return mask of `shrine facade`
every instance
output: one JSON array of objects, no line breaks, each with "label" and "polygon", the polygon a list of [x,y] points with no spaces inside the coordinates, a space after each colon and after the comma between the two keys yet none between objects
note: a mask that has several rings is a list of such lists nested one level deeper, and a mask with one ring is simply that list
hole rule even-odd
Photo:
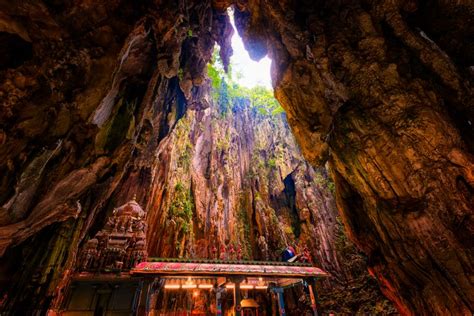
[{"label": "shrine facade", "polygon": [[[215,245],[212,252],[214,259],[194,259],[148,258],[146,238],[146,213],[134,199],[115,209],[107,219],[103,228],[84,244],[79,254],[75,271],[60,302],[50,311],[51,315],[177,315],[181,313],[185,315],[269,315],[256,300],[267,297],[278,304],[276,313],[282,316],[286,316],[284,295],[285,289],[297,286],[303,287],[306,291],[313,315],[317,315],[317,298],[314,285],[318,278],[328,277],[327,273],[307,262],[289,262],[245,261],[241,260],[240,246],[235,250],[232,245],[228,246],[221,245],[218,254]],[[180,302],[182,306],[175,306],[171,313],[159,302],[180,293],[183,298]]]}]

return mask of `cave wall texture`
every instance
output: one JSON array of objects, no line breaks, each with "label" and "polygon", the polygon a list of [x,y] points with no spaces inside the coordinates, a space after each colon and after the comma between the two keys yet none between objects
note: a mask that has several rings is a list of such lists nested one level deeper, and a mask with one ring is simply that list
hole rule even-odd
[{"label": "cave wall texture", "polygon": [[[241,99],[227,107],[212,100],[207,108],[189,109],[158,147],[151,196],[156,197],[148,202],[148,241],[152,243],[149,248],[150,256],[197,258],[215,258],[220,256],[221,245],[226,245],[227,257],[230,244],[236,250],[241,246],[243,259],[280,261],[280,252],[288,245],[294,245],[300,253],[306,245],[311,250],[314,263],[330,273],[332,278],[318,284],[320,310],[325,312],[348,313],[397,313],[392,305],[382,296],[374,279],[368,274],[365,258],[345,236],[341,220],[338,215],[333,194],[334,184],[329,178],[325,168],[314,169],[303,158],[287,124],[285,115],[259,112],[247,99]],[[290,315],[298,315],[305,309],[310,311],[310,303],[298,304],[301,293],[288,292],[286,296]],[[178,295],[172,306],[183,306],[186,298]],[[214,304],[211,299],[206,305]]]},{"label": "cave wall texture", "polygon": [[[287,111],[290,124],[307,158],[315,164],[328,159],[337,188],[337,202],[350,236],[368,257],[369,269],[379,280],[383,291],[397,306],[401,313],[454,314],[469,314],[473,309],[472,258],[473,209],[472,188],[473,180],[472,135],[472,93],[468,66],[472,64],[472,42],[465,44],[455,40],[472,36],[472,3],[389,1],[355,3],[332,1],[319,5],[298,5],[288,2],[269,5],[262,2],[248,3],[250,16],[245,11],[237,15],[249,49],[255,48],[255,58],[266,49],[273,60],[273,78],[277,97]],[[275,27],[264,27],[267,17],[272,17]],[[463,17],[469,26],[459,24]]]},{"label": "cave wall texture", "polygon": [[[271,57],[274,93],[286,111],[289,124],[304,156],[314,167],[328,162],[336,187],[336,202],[349,237],[367,257],[369,272],[377,279],[382,291],[403,315],[471,314],[474,309],[473,266],[473,187],[474,183],[472,77],[474,3],[468,0],[294,1],[251,0],[247,1],[166,1],[85,0],[1,1],[0,8],[0,270],[2,284],[15,280],[2,304],[18,310],[27,303],[39,310],[54,304],[74,265],[77,248],[86,237],[99,228],[108,212],[136,192],[139,202],[150,211],[150,225],[166,222],[165,212],[155,211],[166,202],[176,185],[159,186],[179,161],[171,162],[172,151],[183,149],[168,143],[184,125],[183,117],[200,122],[210,104],[205,68],[216,42],[220,45],[223,62],[229,60],[231,27],[224,10],[234,4],[237,27],[252,58]],[[214,181],[217,185],[226,177],[224,169],[207,179],[198,158],[188,161],[199,171],[184,178],[196,193],[198,181]],[[209,209],[196,207],[195,216],[214,211],[222,201],[203,193],[201,202],[213,204]],[[183,242],[166,250],[170,255],[185,254],[187,241],[175,230],[174,240]],[[198,142],[200,133],[196,129],[192,145],[206,151],[209,145]],[[232,196],[239,202],[238,192],[230,190],[217,196]],[[219,153],[215,150],[210,166],[219,166]],[[214,233],[219,240],[231,238],[217,229]],[[255,228],[258,233],[266,231],[263,219]],[[157,243],[149,243],[151,253],[161,248]],[[169,167],[157,168],[159,161],[170,161]],[[192,227],[212,227],[199,220]],[[215,226],[226,223],[217,217]],[[196,242],[204,237],[195,234]]]}]

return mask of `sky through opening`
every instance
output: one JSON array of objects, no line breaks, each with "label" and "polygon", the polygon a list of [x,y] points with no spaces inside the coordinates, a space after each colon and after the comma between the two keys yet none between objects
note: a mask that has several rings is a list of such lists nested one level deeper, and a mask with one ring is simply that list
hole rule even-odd
[{"label": "sky through opening", "polygon": [[238,74],[235,79],[240,84],[246,87],[251,88],[257,86],[263,86],[272,90],[270,71],[271,60],[266,56],[258,62],[251,59],[245,48],[242,40],[237,31],[235,26],[233,10],[229,9],[228,13],[230,17],[231,23],[234,29],[234,33],[231,40],[233,50],[233,54],[231,57],[231,63],[234,73]]}]

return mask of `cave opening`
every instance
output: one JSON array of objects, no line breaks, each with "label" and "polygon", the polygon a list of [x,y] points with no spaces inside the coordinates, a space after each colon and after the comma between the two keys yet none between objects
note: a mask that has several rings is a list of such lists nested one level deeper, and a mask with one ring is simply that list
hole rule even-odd
[{"label": "cave opening", "polygon": [[234,10],[232,7],[227,10],[231,24],[234,30],[231,41],[233,53],[230,59],[232,67],[231,71],[235,72],[236,81],[243,86],[250,88],[257,86],[262,86],[268,89],[272,89],[271,75],[271,59],[266,55],[257,61],[253,60],[250,56],[244,44],[243,40],[236,27],[234,15]]},{"label": "cave opening", "polygon": [[[236,9],[230,6],[226,11],[229,21],[230,26],[233,30],[230,36],[230,47],[221,47],[221,43],[215,43],[212,55],[207,67],[207,73],[211,81],[213,96],[219,107],[220,112],[225,115],[231,109],[234,113],[249,107],[253,115],[279,115],[285,113],[279,102],[274,95],[271,73],[271,66],[272,62],[267,53],[255,56],[252,49],[245,46],[243,39],[237,28],[234,13]],[[225,56],[228,52],[232,52],[229,56]],[[223,58],[229,58],[225,62]]]},{"label": "cave opening", "polygon": [[[0,290],[0,312],[21,311],[23,302],[42,302],[24,308],[60,311],[70,275],[80,276],[77,272],[122,274],[148,255],[155,256],[228,260],[240,249],[246,260],[280,261],[282,250],[296,243],[296,251],[308,247],[313,260],[335,278],[324,281],[318,303],[323,313],[350,314],[396,313],[393,303],[401,314],[472,314],[471,264],[473,175],[472,58],[472,6],[468,2],[370,1],[207,1],[146,1],[134,6],[124,1],[106,1],[98,4],[44,0],[31,5],[13,1],[3,5],[0,17],[0,169],[5,174],[0,180],[0,284],[12,284],[8,298]],[[217,44],[226,56],[232,46],[231,69],[227,74],[211,50]],[[59,142],[53,157],[43,164],[41,153]],[[291,312],[304,305],[289,295],[287,302]],[[316,169],[322,165],[329,168],[334,182]],[[380,287],[366,287],[366,280],[378,280]],[[17,219],[10,215],[23,209],[27,216]],[[153,293],[161,284],[142,284]],[[32,171],[41,169],[41,177],[31,177]],[[116,201],[130,201],[116,209]],[[116,283],[114,297],[122,296]],[[49,125],[31,117],[48,119]],[[139,308],[149,308],[148,299]]]}]

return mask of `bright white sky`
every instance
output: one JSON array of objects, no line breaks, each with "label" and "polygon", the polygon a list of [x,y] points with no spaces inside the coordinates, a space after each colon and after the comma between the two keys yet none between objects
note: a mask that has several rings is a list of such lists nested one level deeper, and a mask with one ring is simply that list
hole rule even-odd
[{"label": "bright white sky", "polygon": [[242,40],[237,31],[235,25],[233,11],[230,11],[229,14],[234,31],[232,42],[233,54],[231,57],[231,63],[233,68],[233,72],[242,74],[241,78],[234,78],[239,83],[244,86],[251,88],[258,85],[262,85],[270,89],[272,89],[270,69],[271,60],[266,56],[258,62],[254,61],[250,58],[248,53],[245,49]]}]

